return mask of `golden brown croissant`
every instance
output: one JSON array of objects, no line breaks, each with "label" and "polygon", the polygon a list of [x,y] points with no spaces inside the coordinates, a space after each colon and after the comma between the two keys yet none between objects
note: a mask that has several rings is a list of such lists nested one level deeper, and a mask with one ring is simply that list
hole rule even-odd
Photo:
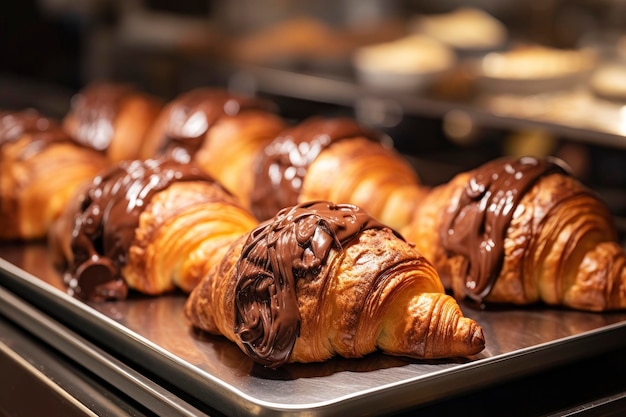
[{"label": "golden brown croissant", "polygon": [[166,105],[150,134],[150,138],[144,149],[144,154],[155,155],[170,153],[177,159],[183,162],[192,160],[236,195],[245,207],[249,207],[249,197],[252,186],[252,162],[260,152],[262,148],[284,128],[285,123],[276,113],[272,102],[230,93],[218,88],[197,88],[180,95]]},{"label": "golden brown croissant", "polygon": [[379,349],[389,354],[421,358],[436,358],[475,355],[484,348],[484,336],[481,328],[474,320],[464,317],[456,301],[446,294],[434,268],[416,249],[397,234],[354,205],[317,201],[286,208],[235,242],[230,248],[219,265],[213,268],[191,293],[185,308],[186,315],[194,327],[215,334],[221,334],[233,341],[254,360],[266,366],[277,367],[289,362],[313,362],[324,361],[335,355],[351,358],[366,355]]},{"label": "golden brown croissant", "polygon": [[39,113],[35,110],[0,111],[0,240],[28,240],[45,238],[48,231],[80,184],[91,179],[108,163],[99,153],[75,143],[69,135],[62,130],[60,123]]},{"label": "golden brown croissant", "polygon": [[262,99],[232,94],[222,88],[199,88],[183,93],[165,106],[149,135],[142,153],[146,155],[169,155],[182,162],[192,160],[234,193],[244,206],[251,209],[262,220],[272,217],[279,209],[300,202],[320,199],[337,202],[348,202],[361,206],[393,227],[401,227],[407,223],[414,204],[422,191],[415,171],[382,134],[364,128],[352,120],[345,118],[328,119],[313,117],[293,127],[288,127],[286,122],[276,114],[273,103]]},{"label": "golden brown croissant", "polygon": [[78,196],[61,227],[54,229],[55,235],[49,239],[57,242],[55,246],[64,258],[64,279],[71,294],[79,298],[95,301],[126,298],[129,288],[146,294],[156,295],[178,288],[184,291],[190,291],[211,265],[219,261],[231,242],[257,225],[255,218],[239,205],[235,197],[216,181],[193,163],[181,164],[170,158],[121,161],[100,175]]},{"label": "golden brown croissant", "polygon": [[63,119],[63,128],[80,143],[104,153],[113,164],[122,160],[145,159],[153,155],[146,154],[144,148],[148,139],[148,135],[163,106],[162,100],[137,89],[129,84],[106,82],[99,82],[88,85],[76,94],[72,99],[70,109]]},{"label": "golden brown croissant", "polygon": [[382,134],[364,128],[349,118],[332,118],[312,117],[283,132],[267,146],[257,160],[255,182],[251,198],[253,211],[260,220],[271,218],[281,208],[308,201],[325,200],[340,203],[350,203],[361,207],[392,228],[399,228],[407,224],[423,190],[415,170],[390,144]]},{"label": "golden brown croissant", "polygon": [[436,187],[421,200],[409,225],[401,231],[436,267],[444,284],[459,299],[469,298],[479,303],[510,303],[521,305],[539,302],[582,310],[601,311],[626,308],[626,255],[616,240],[616,230],[610,211],[597,195],[568,174],[569,170],[561,161],[553,158],[522,157],[497,159],[469,172],[459,174],[448,183]]}]

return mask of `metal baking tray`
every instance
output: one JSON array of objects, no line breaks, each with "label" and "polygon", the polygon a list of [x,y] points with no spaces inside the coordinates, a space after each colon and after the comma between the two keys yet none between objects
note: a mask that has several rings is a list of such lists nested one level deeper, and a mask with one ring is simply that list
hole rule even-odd
[{"label": "metal baking tray", "polygon": [[[185,295],[179,292],[153,298],[133,293],[127,301],[96,304],[82,302],[66,294],[60,276],[51,265],[49,252],[43,244],[0,245],[0,284],[109,354],[122,359],[142,374],[164,382],[176,393],[190,399],[200,409],[204,406],[227,415],[296,416],[381,415],[407,410],[452,396],[608,351],[626,345],[626,312],[604,313],[588,313],[546,307],[477,309],[462,305],[464,313],[482,324],[486,340],[486,349],[475,357],[432,361],[423,361],[375,353],[360,359],[334,358],[322,364],[291,364],[275,371],[255,364],[232,343],[221,337],[202,334],[191,329],[183,314]],[[146,385],[138,384],[131,389],[147,391]],[[137,398],[148,397],[143,393],[130,393]]]}]

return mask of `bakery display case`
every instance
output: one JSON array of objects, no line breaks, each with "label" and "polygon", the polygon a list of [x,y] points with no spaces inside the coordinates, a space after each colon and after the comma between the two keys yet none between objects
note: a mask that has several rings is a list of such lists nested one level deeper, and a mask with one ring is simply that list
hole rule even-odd
[{"label": "bakery display case", "polygon": [[[625,245],[626,217],[624,161],[626,157],[626,27],[615,16],[625,11],[620,1],[472,2],[471,7],[450,0],[435,6],[421,2],[323,2],[307,6],[289,2],[182,2],[178,8],[158,1],[131,2],[120,8],[115,2],[93,1],[78,6],[50,0],[35,3],[48,24],[55,21],[64,35],[82,39],[82,47],[61,77],[7,65],[0,73],[0,107],[8,109],[34,108],[46,115],[61,119],[78,106],[75,93],[103,78],[130,84],[154,98],[160,107],[171,102],[170,130],[184,111],[184,94],[210,86],[275,104],[269,129],[280,131],[287,125],[298,126],[312,116],[347,118],[386,136],[425,186],[435,187],[500,156],[555,156],[566,162],[577,178],[606,204],[618,230],[617,242]],[[54,242],[48,236],[33,242],[0,242],[0,367],[3,371],[0,416],[38,414],[53,408],[64,415],[244,416],[441,415],[456,413],[521,416],[579,416],[621,415],[626,409],[626,381],[616,376],[626,369],[626,310],[594,312],[542,305],[486,307],[460,301],[462,314],[480,324],[487,343],[481,352],[461,358],[413,359],[376,352],[354,360],[338,357],[319,363],[290,363],[275,369],[262,367],[226,338],[205,334],[191,327],[184,313],[189,294],[180,288],[157,295],[134,293],[114,301],[81,300],[55,266]],[[214,167],[230,165],[226,156],[206,162]],[[247,184],[236,191],[247,196],[252,186]],[[0,220],[4,231],[12,230],[8,220]],[[236,109],[259,105],[241,101]],[[231,164],[232,173],[246,163]]]}]

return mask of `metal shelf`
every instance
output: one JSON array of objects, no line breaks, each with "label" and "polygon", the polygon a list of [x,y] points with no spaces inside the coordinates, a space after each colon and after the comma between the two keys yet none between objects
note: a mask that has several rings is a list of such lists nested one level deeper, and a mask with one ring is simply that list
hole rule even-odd
[{"label": "metal shelf", "polygon": [[[540,129],[557,136],[589,144],[605,146],[613,148],[626,149],[626,122],[619,119],[612,119],[601,125],[596,116],[604,107],[613,106],[618,110],[619,106],[606,103],[596,105],[593,98],[583,91],[573,92],[571,96],[556,97],[555,100],[567,100],[576,95],[577,99],[585,100],[592,112],[582,110],[568,116],[562,115],[543,115],[529,116],[510,109],[505,112],[497,112],[485,105],[485,95],[471,95],[461,98],[444,98],[429,94],[422,94],[406,92],[386,92],[369,88],[359,84],[349,75],[324,75],[272,68],[245,66],[225,66],[220,69],[232,89],[250,93],[261,93],[326,104],[357,108],[365,101],[374,102],[384,111],[395,112],[400,117],[416,117],[443,118],[452,111],[461,112],[471,119],[477,126],[509,130]],[[520,101],[525,99],[520,96]]]}]

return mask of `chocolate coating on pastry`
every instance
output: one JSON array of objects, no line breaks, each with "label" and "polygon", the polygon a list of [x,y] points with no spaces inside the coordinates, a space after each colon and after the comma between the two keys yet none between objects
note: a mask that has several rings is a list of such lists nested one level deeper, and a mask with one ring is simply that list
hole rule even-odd
[{"label": "chocolate coating on pastry", "polygon": [[79,298],[94,301],[126,298],[128,289],[121,274],[122,267],[126,264],[129,249],[134,240],[136,229],[139,223],[139,217],[150,201],[154,194],[179,181],[214,181],[214,179],[193,164],[182,164],[167,158],[140,161],[123,161],[95,178],[92,185],[86,192],[75,219],[71,245],[75,261],[69,266],[65,281],[71,294]]},{"label": "chocolate coating on pastry", "polygon": [[223,116],[234,116],[248,110],[261,110],[274,112],[275,108],[270,102],[257,98],[232,94],[224,90],[209,88],[198,88],[183,94],[170,104],[169,111],[169,116],[164,127],[164,142],[158,152],[162,154],[168,153],[176,159],[182,162],[188,162],[201,147],[205,136],[211,127]]},{"label": "chocolate coating on pastry", "polygon": [[259,219],[264,220],[270,218],[281,209],[297,204],[301,188],[308,169],[311,164],[323,150],[339,140],[357,137],[363,137],[376,141],[384,141],[384,135],[365,128],[348,118],[340,118],[326,119],[319,117],[312,117],[284,132],[270,143],[264,150],[255,167],[255,186],[252,193],[251,200],[254,213]]},{"label": "chocolate coating on pastry", "polygon": [[30,143],[19,156],[20,159],[26,159],[30,156],[39,152],[52,143],[65,142],[72,142],[71,137],[64,131],[59,123],[53,119],[46,117],[33,109],[18,111],[0,111],[0,147],[8,143],[16,141],[28,135]]},{"label": "chocolate coating on pastry", "polygon": [[441,236],[441,241],[450,255],[462,255],[465,259],[466,275],[466,295],[476,301],[481,302],[491,291],[502,265],[504,254],[504,241],[508,227],[522,197],[541,177],[555,173],[567,174],[568,172],[563,162],[554,158],[522,157],[524,158],[502,158],[492,161],[473,171],[473,175],[467,183],[457,205],[445,212]]},{"label": "chocolate coating on pastry", "polygon": [[299,333],[300,318],[296,293],[296,280],[309,279],[328,273],[327,261],[331,250],[339,251],[363,231],[369,229],[380,229],[386,227],[354,205],[320,202],[310,202],[281,210],[274,218],[263,223],[250,233],[242,249],[241,256],[236,266],[237,280],[235,291],[235,333],[240,339],[250,356],[260,363],[270,367],[277,367],[287,362]]},{"label": "chocolate coating on pastry", "polygon": [[110,83],[95,83],[86,87],[72,98],[70,110],[78,122],[76,130],[73,134],[77,142],[99,151],[105,151],[110,145],[114,135],[115,129],[114,125],[123,100],[136,91],[131,85]]}]

